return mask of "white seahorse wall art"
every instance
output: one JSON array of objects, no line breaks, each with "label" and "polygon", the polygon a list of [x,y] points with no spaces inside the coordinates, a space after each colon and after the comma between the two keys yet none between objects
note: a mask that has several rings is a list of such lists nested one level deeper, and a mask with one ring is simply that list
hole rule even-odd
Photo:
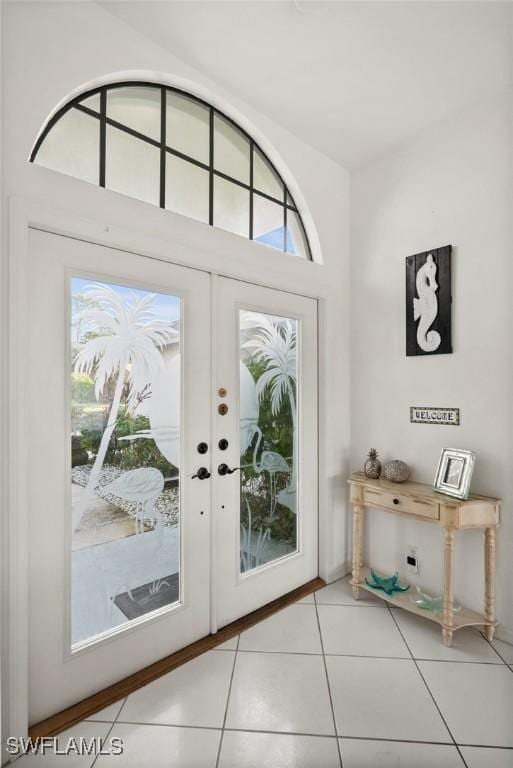
[{"label": "white seahorse wall art", "polygon": [[416,290],[419,298],[413,298],[413,315],[414,321],[418,320],[417,333],[416,337],[418,346],[425,352],[434,352],[440,347],[441,337],[437,331],[430,329],[438,314],[438,302],[437,295],[438,285],[436,279],[437,266],[432,254],[428,253],[425,264],[418,271],[416,275]]}]

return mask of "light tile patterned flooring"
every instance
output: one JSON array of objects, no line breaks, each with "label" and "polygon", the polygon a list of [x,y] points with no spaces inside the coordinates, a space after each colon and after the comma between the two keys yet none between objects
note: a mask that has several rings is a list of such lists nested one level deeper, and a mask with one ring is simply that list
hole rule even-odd
[{"label": "light tile patterned flooring", "polygon": [[83,768],[240,768],[463,768],[513,768],[513,665],[513,646],[498,641],[491,645],[474,628],[456,632],[452,649],[443,647],[439,626],[388,606],[367,593],[355,603],[347,577],[330,585],[134,693],[62,735],[120,737],[124,742],[124,755],[89,758],[43,756],[20,758],[16,768],[37,764]]}]

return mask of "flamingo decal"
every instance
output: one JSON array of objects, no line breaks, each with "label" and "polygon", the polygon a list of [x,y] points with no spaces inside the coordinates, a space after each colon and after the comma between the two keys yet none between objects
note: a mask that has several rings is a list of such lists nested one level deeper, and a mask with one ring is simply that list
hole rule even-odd
[{"label": "flamingo decal", "polygon": [[157,500],[164,488],[164,477],[158,469],[150,467],[142,467],[124,473],[102,488],[103,493],[119,498],[136,505],[136,533],[144,533],[144,520],[157,516],[158,523],[162,524],[162,516],[155,506]]},{"label": "flamingo decal", "polygon": [[253,453],[253,468],[256,473],[267,472],[270,479],[270,493],[271,503],[269,516],[271,520],[274,518],[277,500],[276,487],[276,475],[280,473],[290,474],[290,467],[286,460],[278,453],[271,451],[262,451],[259,464],[257,461],[257,455],[263,436],[260,428],[256,426],[254,434],[258,435],[255,447]]}]

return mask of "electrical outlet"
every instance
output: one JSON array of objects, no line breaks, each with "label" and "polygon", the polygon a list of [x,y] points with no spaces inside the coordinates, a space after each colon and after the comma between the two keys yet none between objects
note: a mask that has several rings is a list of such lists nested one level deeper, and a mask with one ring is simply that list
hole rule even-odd
[{"label": "electrical outlet", "polygon": [[418,551],[417,547],[411,546],[408,549],[406,559],[407,568],[410,572],[417,573],[419,568],[418,555]]}]

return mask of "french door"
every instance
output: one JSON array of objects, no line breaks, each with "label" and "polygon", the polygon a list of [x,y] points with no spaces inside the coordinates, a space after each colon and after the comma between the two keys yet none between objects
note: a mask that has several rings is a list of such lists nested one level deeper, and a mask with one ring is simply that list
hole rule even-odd
[{"label": "french door", "polygon": [[215,460],[218,476],[214,491],[216,573],[215,590],[217,625],[221,627],[317,576],[317,309],[315,300],[220,277],[217,281],[215,337],[220,341],[216,346],[215,385]]},{"label": "french door", "polygon": [[316,305],[315,301],[43,231],[30,230],[27,317],[28,421],[26,475],[29,505],[29,722],[38,722],[190,643],[313,578],[317,573],[316,453]]}]

